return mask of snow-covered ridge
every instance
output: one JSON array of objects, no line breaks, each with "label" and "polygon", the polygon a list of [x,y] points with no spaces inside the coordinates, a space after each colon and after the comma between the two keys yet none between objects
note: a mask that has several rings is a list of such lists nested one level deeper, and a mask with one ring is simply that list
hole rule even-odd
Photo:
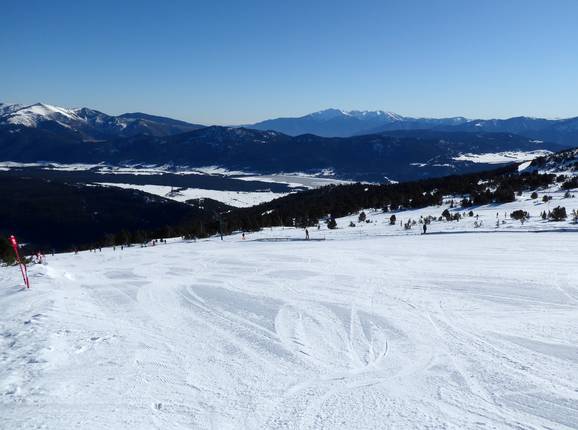
[{"label": "snow-covered ridge", "polygon": [[11,104],[1,103],[0,101],[0,116],[8,114],[13,112],[22,108],[22,105],[18,104]]},{"label": "snow-covered ridge", "polygon": [[128,137],[140,134],[159,136],[165,136],[195,130],[204,126],[157,116],[138,113],[130,113],[114,116],[89,108],[74,108],[70,109],[43,103],[36,103],[29,106],[0,104],[0,124],[33,128],[39,128],[50,122],[55,122],[60,125],[80,133],[84,139],[90,141],[118,137]]},{"label": "snow-covered ridge", "polygon": [[[88,118],[82,114],[88,111],[86,108],[70,109],[43,103],[37,103],[28,106],[16,105],[8,105],[0,106],[0,123],[5,123],[30,127],[37,127],[40,123],[48,121],[55,121],[65,126],[78,125],[83,123],[88,125]],[[96,111],[92,111],[96,115],[106,115]]]},{"label": "snow-covered ridge", "polygon": [[563,151],[546,155],[524,163],[519,166],[519,172],[535,172],[551,174],[564,174],[570,176],[578,176],[578,148],[574,149]]},{"label": "snow-covered ridge", "polygon": [[340,117],[351,117],[363,120],[379,118],[393,122],[406,120],[407,118],[392,112],[380,110],[370,111],[372,110],[346,110],[331,108],[307,114],[305,117],[313,117],[319,119],[328,120]]},{"label": "snow-covered ridge", "polygon": [[42,103],[38,103],[32,105],[18,108],[8,109],[8,112],[5,117],[0,119],[10,124],[21,125],[29,127],[36,127],[40,121],[55,121],[64,124],[69,121],[83,121],[76,113],[75,110],[62,108],[57,106],[50,105]]},{"label": "snow-covered ridge", "polygon": [[386,123],[390,122],[423,121],[435,123],[437,121],[443,121],[449,124],[460,124],[469,121],[469,119],[463,117],[441,118],[409,117],[398,114],[392,111],[376,110],[346,110],[331,108],[319,111],[304,116],[301,118],[313,118],[327,120],[343,117],[349,117],[361,120],[379,120]]}]

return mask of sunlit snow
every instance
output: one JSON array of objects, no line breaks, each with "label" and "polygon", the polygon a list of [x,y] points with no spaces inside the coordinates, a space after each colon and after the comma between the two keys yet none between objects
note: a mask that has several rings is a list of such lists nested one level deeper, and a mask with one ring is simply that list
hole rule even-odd
[{"label": "sunlit snow", "polygon": [[[23,291],[18,267],[0,267],[0,412],[2,427],[9,429],[62,428],[321,429],[369,429],[578,428],[578,273],[575,269],[578,226],[570,219],[558,223],[541,220],[539,213],[558,204],[576,210],[578,201],[552,189],[540,192],[554,197],[548,204],[524,194],[513,203],[472,208],[476,215],[458,222],[434,221],[424,236],[419,223],[407,231],[398,223],[430,215],[439,216],[448,205],[398,213],[395,225],[389,225],[390,213],[367,209],[368,222],[358,223],[357,214],[337,220],[338,230],[310,228],[311,241],[304,241],[304,230],[288,227],[235,235],[198,241],[169,240],[168,244],[47,256],[47,264],[30,267],[32,289]],[[510,218],[510,211],[522,208],[532,216],[524,225]]]}]

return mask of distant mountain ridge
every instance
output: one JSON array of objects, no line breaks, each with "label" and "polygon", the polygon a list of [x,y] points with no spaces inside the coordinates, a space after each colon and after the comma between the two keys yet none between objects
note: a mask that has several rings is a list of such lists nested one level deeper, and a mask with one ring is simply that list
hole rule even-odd
[{"label": "distant mountain ridge", "polygon": [[569,147],[573,147],[578,146],[578,117],[552,120],[542,118],[524,117],[514,117],[507,119],[473,120],[452,127],[444,126],[438,128],[447,131],[480,132],[504,132],[518,134],[530,138],[538,140],[553,142]]},{"label": "distant mountain ridge", "polygon": [[17,104],[13,105],[0,103],[0,125],[10,125],[41,129],[56,130],[60,127],[66,128],[72,132],[77,133],[85,140],[105,140],[120,137],[127,137],[139,135],[166,136],[195,130],[205,126],[193,124],[168,118],[140,113],[128,113],[117,116],[112,116],[96,110],[88,108],[69,109],[42,103],[25,106]]},{"label": "distant mountain ridge", "polygon": [[357,110],[347,111],[336,109],[327,109],[296,118],[279,118],[262,121],[245,127],[261,130],[274,130],[293,136],[304,134],[313,134],[324,137],[347,137],[364,134],[373,134],[377,130],[381,131],[381,128],[388,127],[392,129],[406,128],[406,124],[414,124],[414,128],[427,128],[438,125],[453,125],[462,123],[468,120],[462,117],[435,119],[419,119],[401,116],[395,113],[380,110],[374,111],[361,111]]},{"label": "distant mountain ridge", "polygon": [[454,132],[486,132],[519,134],[529,138],[553,142],[568,146],[578,146],[578,117],[556,120],[520,116],[507,119],[468,119],[464,117],[436,118],[419,118],[402,116],[392,112],[380,111],[345,111],[337,109],[327,109],[299,117],[289,118],[279,118],[262,121],[245,127],[263,130],[272,130],[295,136],[302,134],[314,134],[325,137],[349,137],[357,135],[374,134],[402,130],[418,130],[429,129]]}]

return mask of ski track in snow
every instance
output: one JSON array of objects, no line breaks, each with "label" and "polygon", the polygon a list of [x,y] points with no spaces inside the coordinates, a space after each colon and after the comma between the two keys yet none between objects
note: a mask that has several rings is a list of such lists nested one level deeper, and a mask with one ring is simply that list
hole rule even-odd
[{"label": "ski track in snow", "polygon": [[[0,268],[0,428],[183,429],[553,429],[578,428],[578,274],[575,269],[578,235],[565,233],[517,234],[504,232],[496,235],[484,234],[347,238],[317,242],[260,242],[232,236],[223,241],[175,242],[154,247],[55,255],[45,264],[31,267],[31,291],[20,290],[18,268]],[[249,236],[255,239],[280,234],[280,230]]]}]

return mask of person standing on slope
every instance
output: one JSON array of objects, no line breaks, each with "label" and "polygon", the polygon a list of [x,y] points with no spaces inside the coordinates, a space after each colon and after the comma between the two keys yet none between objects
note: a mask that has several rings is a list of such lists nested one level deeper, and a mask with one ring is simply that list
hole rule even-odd
[{"label": "person standing on slope", "polygon": [[423,225],[423,234],[426,234],[427,230],[427,225],[425,222]]},{"label": "person standing on slope", "polygon": [[305,230],[306,240],[309,240],[310,239],[309,234],[309,232],[307,228]]}]

